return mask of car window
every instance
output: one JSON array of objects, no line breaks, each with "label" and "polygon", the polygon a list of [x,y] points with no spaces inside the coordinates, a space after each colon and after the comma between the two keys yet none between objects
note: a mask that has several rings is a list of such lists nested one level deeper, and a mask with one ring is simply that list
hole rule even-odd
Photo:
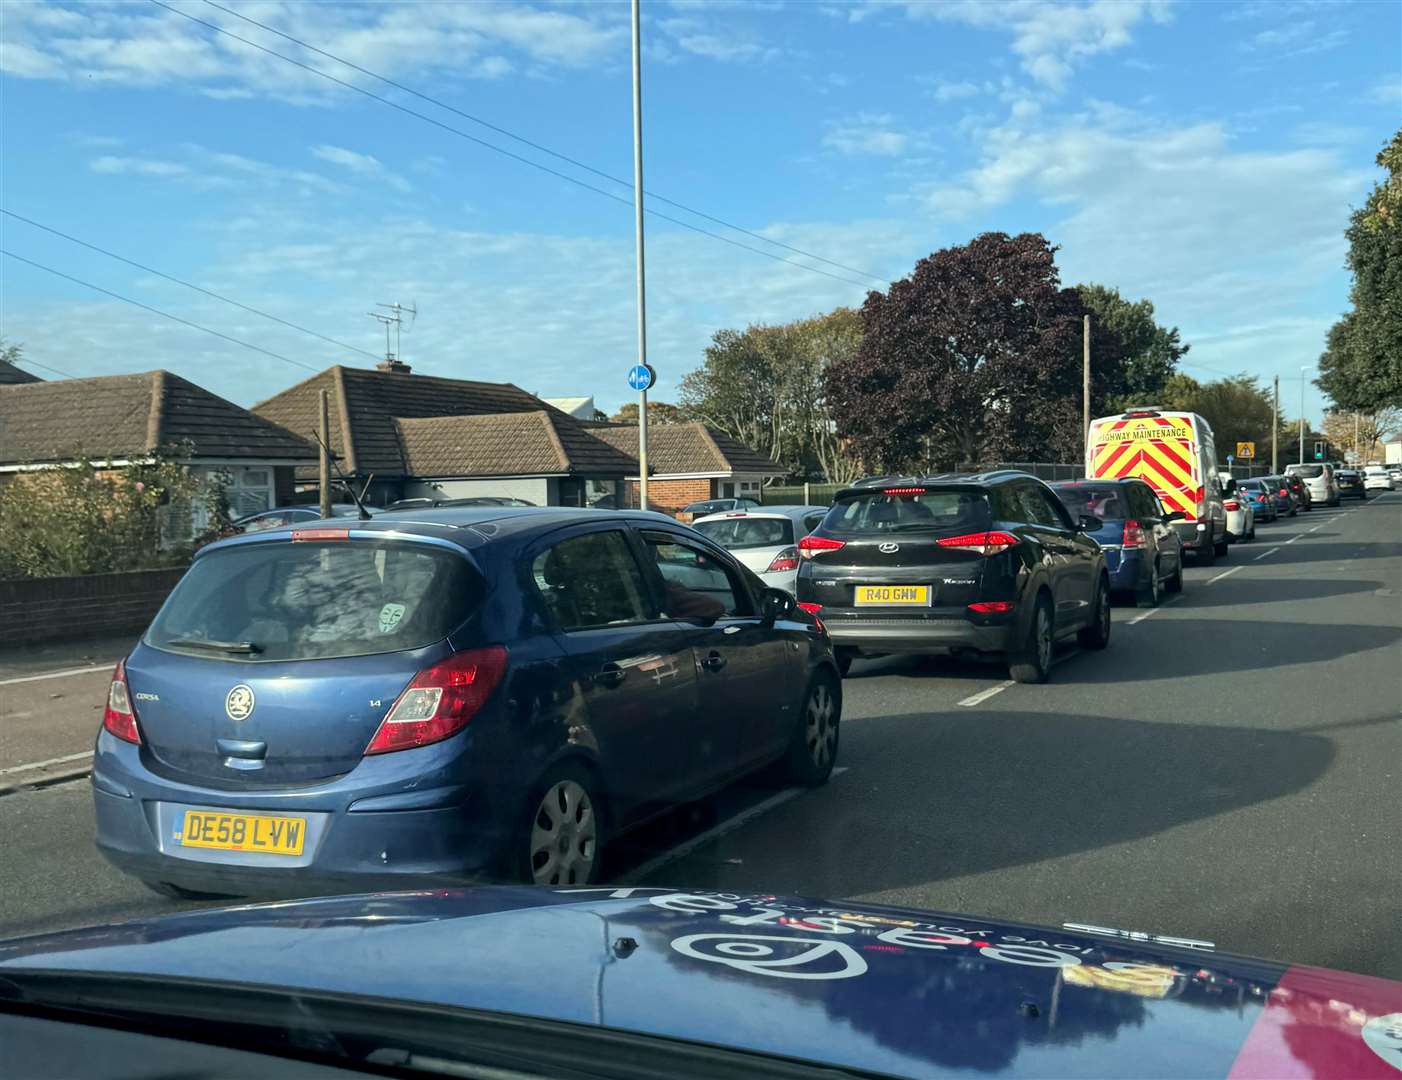
[{"label": "car window", "polygon": [[732,518],[697,523],[693,527],[713,541],[730,550],[769,547],[792,544],[794,540],[793,521],[787,518]]},{"label": "car window", "polygon": [[686,619],[714,619],[726,615],[749,614],[747,595],[737,579],[732,577],[727,567],[708,551],[668,537],[651,535],[646,538],[647,547],[661,577],[663,586],[663,614],[669,618]]},{"label": "car window", "polygon": [[814,531],[822,523],[825,513],[814,513],[804,516],[802,524],[802,534],[806,535]]},{"label": "car window", "polygon": [[484,592],[480,577],[464,559],[442,550],[415,543],[356,541],[325,542],[262,541],[215,551],[197,560],[178,584],[148,631],[146,641],[154,647],[179,650],[201,648],[174,644],[178,641],[250,642],[256,649],[248,655],[254,660],[311,659],[372,654],[419,648],[442,639],[472,613]]},{"label": "car window", "polygon": [[1130,484],[1131,497],[1130,502],[1136,516],[1142,519],[1150,519],[1163,516],[1156,495],[1146,484]]},{"label": "car window", "polygon": [[1093,516],[1102,520],[1120,520],[1128,517],[1131,509],[1124,495],[1123,489],[1116,485],[1076,485],[1056,488],[1056,493],[1072,517]]},{"label": "car window", "polygon": [[912,488],[899,491],[877,491],[856,493],[843,497],[829,510],[822,523],[825,531],[838,535],[859,535],[891,531],[909,531],[954,529],[971,531],[989,528],[990,520],[987,497],[981,492],[941,489]]},{"label": "car window", "polygon": [[564,539],[534,557],[531,566],[533,580],[556,624],[565,632],[610,625],[644,621],[656,618],[658,613],[650,597],[639,567],[622,530],[603,530]]},{"label": "car window", "polygon": [[1028,523],[1054,528],[1069,528],[1067,523],[1053,506],[1050,500],[1042,490],[1028,483],[1017,485],[1015,496],[1022,520]]}]

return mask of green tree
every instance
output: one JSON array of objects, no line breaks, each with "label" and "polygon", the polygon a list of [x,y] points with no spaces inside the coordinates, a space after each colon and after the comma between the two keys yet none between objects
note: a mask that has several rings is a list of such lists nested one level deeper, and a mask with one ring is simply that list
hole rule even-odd
[{"label": "green tree", "polygon": [[[660,401],[648,400],[648,419],[650,424],[666,424],[682,422],[685,418],[678,406]],[[639,423],[639,403],[630,402],[623,405],[612,418],[613,422],[622,424],[635,425]]]},{"label": "green tree", "polygon": [[[1203,383],[1181,373],[1176,373],[1165,381],[1162,395],[1163,405],[1197,413],[1206,419],[1213,432],[1220,464],[1225,464],[1226,456],[1234,453],[1236,443],[1242,441],[1254,442],[1258,461],[1268,463],[1274,419],[1274,405],[1271,392],[1261,388],[1255,377],[1243,374]],[[1281,422],[1282,438],[1286,433],[1285,422]]]},{"label": "green tree", "polygon": [[1374,187],[1363,207],[1352,213],[1346,235],[1349,245],[1347,262],[1353,278],[1350,294],[1351,309],[1330,330],[1319,362],[1320,376],[1315,382],[1341,408],[1370,414],[1384,408],[1402,406],[1402,129],[1377,156],[1377,162],[1389,175]]},{"label": "green tree", "polygon": [[1117,289],[1099,284],[1084,284],[1075,286],[1084,307],[1091,317],[1092,366],[1096,364],[1100,343],[1107,333],[1117,340],[1111,344],[1122,353],[1122,391],[1106,400],[1108,412],[1118,412],[1132,405],[1158,403],[1166,382],[1174,373],[1177,362],[1189,351],[1190,346],[1182,342],[1177,327],[1165,328],[1155,321],[1153,303],[1146,299],[1131,301],[1122,297]]}]

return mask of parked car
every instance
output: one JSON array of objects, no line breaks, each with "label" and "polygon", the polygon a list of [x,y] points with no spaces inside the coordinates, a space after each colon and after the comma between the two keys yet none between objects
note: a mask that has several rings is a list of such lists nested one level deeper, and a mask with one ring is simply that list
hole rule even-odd
[{"label": "parked car", "polygon": [[1099,521],[1101,526],[1086,533],[1103,548],[1111,591],[1132,596],[1143,606],[1158,606],[1164,591],[1181,592],[1183,585],[1183,542],[1172,524],[1180,515],[1166,512],[1152,488],[1142,480],[1079,480],[1051,484],[1074,522],[1088,516]]},{"label": "parked car", "polygon": [[819,784],[829,776],[838,747],[842,687],[825,629],[783,592],[766,588],[719,545],[660,514],[557,508],[452,508],[232,538],[203,548],[113,678],[91,770],[99,849],[113,864],[161,891],[275,895],[380,887],[388,881],[491,878],[581,885],[597,879],[609,839],[679,802],[691,800],[777,760],[788,783]]},{"label": "parked car", "polygon": [[1243,496],[1239,490],[1237,480],[1228,473],[1219,473],[1219,479],[1223,493],[1224,509],[1227,514],[1227,526],[1228,538],[1231,543],[1255,540],[1255,513],[1250,501]]},{"label": "parked car", "polygon": [[1050,927],[879,904],[717,891],[535,889],[521,887],[343,896],[302,902],[196,910],[0,943],[7,1076],[95,1080],[101,1077],[594,1077],[777,1078],[1033,1076],[1325,1077],[1382,1080],[1396,1076],[1402,984],[1390,979],[1239,957],[1196,940],[1073,923]]},{"label": "parked car", "polygon": [[1275,493],[1276,488],[1263,478],[1252,478],[1238,481],[1238,490],[1250,505],[1256,520],[1269,523],[1277,521],[1280,515],[1279,507]]},{"label": "parked car", "polygon": [[692,522],[692,527],[728,550],[739,561],[757,574],[765,585],[793,593],[796,585],[799,559],[797,541],[817,527],[827,512],[824,506],[766,506],[757,510],[736,510],[703,517]]},{"label": "parked car", "polygon": [[1313,499],[1309,487],[1305,484],[1302,478],[1294,474],[1286,473],[1282,477],[1285,486],[1289,489],[1290,495],[1297,509],[1307,512],[1312,511]]},{"label": "parked car", "polygon": [[475,497],[417,497],[398,500],[387,505],[384,512],[395,512],[405,510],[433,509],[438,507],[491,506],[507,506],[528,507],[536,505],[529,501],[513,497],[499,496],[479,496]]},{"label": "parked car", "polygon": [[[313,505],[295,505],[276,508],[245,516],[232,522],[232,528],[241,533],[257,532],[290,524],[299,524],[321,520],[320,507]],[[360,510],[354,504],[338,504],[332,505],[332,516],[336,518],[357,518]],[[383,512],[376,508],[366,507],[367,512],[373,516]]]},{"label": "parked car", "polygon": [[1286,474],[1297,476],[1302,480],[1310,492],[1311,504],[1325,505],[1335,507],[1339,505],[1340,494],[1333,467],[1327,463],[1301,463],[1288,465],[1285,470]]},{"label": "parked car", "polygon": [[1367,491],[1364,481],[1363,473],[1358,469],[1350,467],[1337,469],[1335,474],[1338,482],[1341,496],[1348,496],[1355,497],[1367,501]]},{"label": "parked car", "polygon": [[1394,483],[1386,468],[1375,465],[1366,467],[1364,474],[1364,481],[1365,491],[1390,491],[1394,489]]},{"label": "parked car", "polygon": [[761,504],[755,500],[747,498],[719,498],[694,502],[687,505],[679,512],[684,515],[690,515],[689,520],[726,511],[736,510],[757,509]]},{"label": "parked car", "polygon": [[1296,516],[1298,509],[1290,489],[1283,476],[1268,476],[1260,478],[1262,483],[1270,492],[1279,516]]},{"label": "parked car", "polygon": [[819,528],[799,541],[801,558],[796,595],[804,609],[820,615],[836,646],[844,670],[858,653],[971,651],[1004,657],[1015,680],[1034,684],[1047,681],[1055,639],[1075,633],[1086,648],[1104,648],[1110,637],[1110,588],[1104,551],[1088,534],[1102,526],[1097,518],[1074,519],[1047,484],[1022,472],[998,471],[982,474],[875,478],[840,491]]}]

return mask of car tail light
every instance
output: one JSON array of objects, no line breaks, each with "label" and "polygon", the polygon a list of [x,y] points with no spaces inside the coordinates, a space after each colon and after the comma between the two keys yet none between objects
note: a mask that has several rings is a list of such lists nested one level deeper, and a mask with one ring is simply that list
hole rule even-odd
[{"label": "car tail light", "polygon": [[104,729],[118,738],[131,743],[140,744],[141,740],[130,692],[125,676],[124,659],[116,665],[110,686],[108,699],[104,712],[102,724]]},{"label": "car tail light", "polygon": [[979,613],[1005,613],[1013,611],[1015,607],[1015,603],[1011,601],[988,601],[968,604],[968,611]]},{"label": "car tail light", "polygon": [[796,570],[798,565],[798,550],[792,546],[782,550],[775,555],[765,572],[769,573]]},{"label": "car tail light", "polygon": [[1145,546],[1146,540],[1145,533],[1140,523],[1134,519],[1128,519],[1124,522],[1122,542],[1122,546],[1128,548],[1141,548]]},{"label": "car tail light", "polygon": [[1226,500],[1223,505],[1225,510],[1231,512],[1235,512],[1241,509],[1240,503],[1235,500]]},{"label": "car tail light", "polygon": [[294,529],[291,538],[293,542],[316,541],[328,541],[349,540],[350,528],[310,528],[308,529]]},{"label": "car tail light", "polygon": [[951,549],[971,551],[986,556],[997,554],[1014,546],[1018,543],[1017,537],[1009,533],[1000,531],[991,531],[944,538],[937,541],[939,546]]},{"label": "car tail light", "polygon": [[821,611],[824,605],[816,603],[799,601],[796,605],[799,609],[809,614],[817,616]]},{"label": "car tail light", "polygon": [[808,535],[799,540],[797,547],[801,557],[811,559],[823,552],[839,550],[846,546],[845,542],[829,538],[812,535]]},{"label": "car tail light", "polygon": [[456,653],[443,662],[419,672],[396,700],[364,752],[367,756],[423,746],[448,738],[464,728],[489,697],[499,682],[507,667],[507,650],[501,646],[490,647]]}]

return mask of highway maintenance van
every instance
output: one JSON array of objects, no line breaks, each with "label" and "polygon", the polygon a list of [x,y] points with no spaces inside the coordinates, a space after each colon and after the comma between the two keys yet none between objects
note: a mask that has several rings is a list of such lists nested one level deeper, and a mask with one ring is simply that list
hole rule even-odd
[{"label": "highway maintenance van", "polygon": [[1086,453],[1086,476],[1095,479],[1141,478],[1155,490],[1168,515],[1182,515],[1174,520],[1185,547],[1206,563],[1227,553],[1228,536],[1212,429],[1204,418],[1194,413],[1150,406],[1134,408],[1121,414],[1091,420]]}]

